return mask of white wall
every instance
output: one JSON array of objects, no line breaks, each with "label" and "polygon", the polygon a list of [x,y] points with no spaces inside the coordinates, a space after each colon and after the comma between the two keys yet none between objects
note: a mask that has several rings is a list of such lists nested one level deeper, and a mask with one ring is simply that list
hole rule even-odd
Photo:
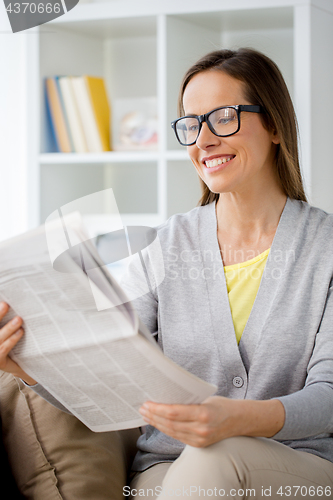
[{"label": "white wall", "polygon": [[[24,162],[25,150],[24,138],[25,134],[23,113],[25,105],[23,87],[21,83],[24,76],[24,39],[22,35],[16,36],[12,34],[8,19],[5,11],[4,4],[0,6],[0,64],[2,76],[0,80],[0,110],[2,117],[0,121],[0,149],[1,153],[0,172],[0,211],[1,215],[0,232],[0,239],[4,239],[25,229],[25,216],[22,209],[25,204],[25,196],[22,187],[25,182]],[[6,73],[2,69],[6,67]]]},{"label": "white wall", "polygon": [[27,211],[27,200],[29,184],[33,180],[27,176],[27,162],[31,144],[29,142],[29,130],[27,124],[27,107],[29,86],[27,86],[29,67],[26,58],[26,50],[29,44],[34,42],[35,33],[12,34],[9,22],[3,2],[0,6],[0,66],[1,70],[0,87],[0,111],[1,115],[0,126],[0,241],[24,231],[28,228],[30,215]]},{"label": "white wall", "polygon": [[311,193],[313,204],[333,214],[333,167],[332,152],[333,130],[333,36],[333,15],[320,9],[312,7],[311,17],[312,21],[311,28],[311,84],[312,98],[311,107],[312,111],[311,122],[311,182],[312,186]]}]

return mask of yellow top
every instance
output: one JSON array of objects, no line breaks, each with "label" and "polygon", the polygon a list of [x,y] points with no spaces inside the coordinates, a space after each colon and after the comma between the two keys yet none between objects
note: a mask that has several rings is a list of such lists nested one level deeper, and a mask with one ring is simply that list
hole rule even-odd
[{"label": "yellow top", "polygon": [[240,263],[227,266],[224,266],[225,275],[228,293],[230,307],[236,335],[237,343],[239,342],[248,319],[258,291],[261,279],[270,249],[270,248],[251,260]]}]

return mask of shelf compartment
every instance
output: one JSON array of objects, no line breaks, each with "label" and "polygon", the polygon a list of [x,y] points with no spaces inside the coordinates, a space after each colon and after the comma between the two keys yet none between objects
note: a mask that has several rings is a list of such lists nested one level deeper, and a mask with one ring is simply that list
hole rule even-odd
[{"label": "shelf compartment", "polygon": [[48,25],[40,28],[39,74],[41,93],[40,101],[41,115],[40,140],[41,144],[40,149],[42,153],[49,153],[55,151],[51,138],[52,133],[46,111],[44,88],[44,78],[56,75],[69,75],[74,76],[89,75],[104,78],[111,108],[111,119],[113,115],[113,105],[116,99],[123,98],[144,98],[157,96],[156,43],[156,17],[143,20],[138,20],[136,29],[133,28],[134,20],[129,19],[110,22],[101,30],[92,23],[87,24],[95,28],[90,32],[80,23],[60,23],[52,25],[52,31]]},{"label": "shelf compartment", "polygon": [[[157,163],[152,161],[139,164],[125,162],[117,163],[98,164],[94,163],[84,164],[52,164],[44,165],[40,170],[41,187],[40,195],[41,223],[45,220],[53,211],[66,204],[84,196],[109,188],[113,189],[119,212],[124,213],[157,213]],[[101,207],[96,207],[96,214],[102,213]]]}]

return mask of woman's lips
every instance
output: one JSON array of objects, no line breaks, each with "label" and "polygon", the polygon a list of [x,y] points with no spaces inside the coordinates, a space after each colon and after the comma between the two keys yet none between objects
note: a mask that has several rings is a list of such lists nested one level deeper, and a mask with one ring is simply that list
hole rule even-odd
[{"label": "woman's lips", "polygon": [[202,162],[207,170],[215,171],[228,165],[235,157],[235,155],[221,155],[216,157],[204,158]]}]

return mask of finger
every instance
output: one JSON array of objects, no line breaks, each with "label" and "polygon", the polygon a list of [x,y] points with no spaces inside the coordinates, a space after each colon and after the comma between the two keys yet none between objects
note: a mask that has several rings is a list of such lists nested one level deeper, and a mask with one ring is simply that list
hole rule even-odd
[{"label": "finger", "polygon": [[185,427],[179,423],[171,422],[165,422],[159,421],[157,422],[151,422],[150,425],[152,425],[160,431],[169,436],[186,444],[197,447],[202,447],[208,445],[207,436],[197,432],[197,430],[192,423]]},{"label": "finger", "polygon": [[[209,409],[204,405],[193,405],[194,409],[193,415],[191,415],[190,419],[185,419],[177,413],[176,408],[172,408],[178,405],[164,405],[171,407],[167,417],[162,416],[152,411],[144,410],[145,404],[140,411],[145,421],[149,424],[157,428],[163,432],[171,436],[184,442],[185,436],[189,439],[194,439],[198,441],[200,446],[206,445],[213,428],[210,421],[211,419]],[[186,411],[193,406],[191,405],[179,405],[181,411],[185,407]]]},{"label": "finger", "polygon": [[9,337],[0,344],[0,353],[2,357],[8,355],[8,354],[18,342],[21,338],[23,336],[24,330],[21,328],[10,335]]},{"label": "finger", "polygon": [[174,437],[177,434],[184,432],[184,424],[180,424],[179,422],[175,422],[165,419],[161,417],[156,417],[156,416],[152,418],[144,417],[143,417],[145,421],[154,427],[165,433]]},{"label": "finger", "polygon": [[4,341],[5,342],[0,343],[0,369],[4,371],[8,371],[13,373],[17,370],[18,366],[9,356],[10,351],[12,350],[22,337],[24,332],[22,328],[21,328]]},{"label": "finger", "polygon": [[1,301],[0,304],[0,319],[1,321],[8,312],[9,310],[9,305],[5,302]]},{"label": "finger", "polygon": [[17,316],[3,326],[0,330],[0,342],[4,342],[7,339],[21,327],[22,325],[23,319],[18,316]]},{"label": "finger", "polygon": [[159,416],[154,415],[152,416],[143,416],[144,420],[151,425],[160,429],[166,429],[171,432],[191,432],[195,427],[194,422],[181,422],[164,418]]},{"label": "finger", "polygon": [[140,413],[149,417],[156,416],[164,417],[164,418],[172,420],[177,420],[183,422],[189,422],[196,421],[198,416],[201,411],[200,405],[176,405],[168,405],[150,402],[146,402],[140,409]]}]

